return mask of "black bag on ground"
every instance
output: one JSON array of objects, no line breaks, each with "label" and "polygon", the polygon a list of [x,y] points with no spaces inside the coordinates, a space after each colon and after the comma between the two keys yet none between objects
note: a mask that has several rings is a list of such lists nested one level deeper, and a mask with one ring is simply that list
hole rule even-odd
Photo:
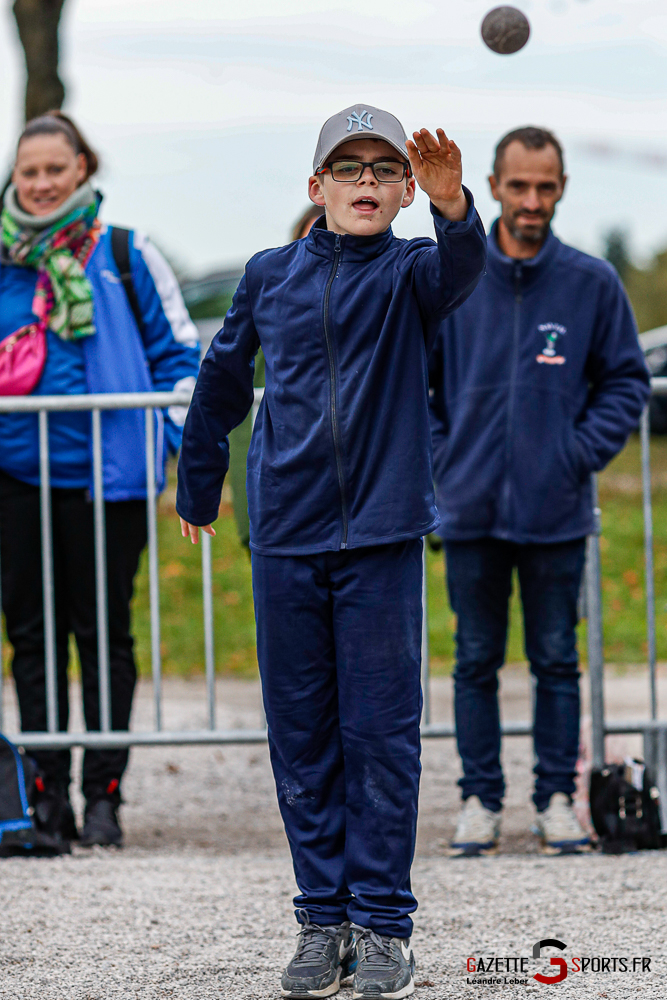
[{"label": "black bag on ground", "polygon": [[601,769],[592,769],[590,786],[590,806],[592,822],[604,853],[617,854],[642,850],[663,848],[667,841],[661,830],[661,820],[659,804],[659,793],[644,763],[627,757],[624,763],[606,765]]},{"label": "black bag on ground", "polygon": [[31,804],[34,800],[37,770],[33,761],[0,733],[0,858],[21,855],[54,856],[70,852],[69,844],[37,829],[33,820],[34,810]]}]

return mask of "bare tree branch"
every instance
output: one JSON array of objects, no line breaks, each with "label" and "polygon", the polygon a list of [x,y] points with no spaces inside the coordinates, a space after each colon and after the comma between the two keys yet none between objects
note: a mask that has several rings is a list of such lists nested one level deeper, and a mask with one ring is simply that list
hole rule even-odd
[{"label": "bare tree branch", "polygon": [[64,86],[58,75],[58,27],[64,0],[14,0],[13,9],[20,40],[24,50],[27,73],[25,116],[28,120],[52,108],[61,108],[65,94]]}]

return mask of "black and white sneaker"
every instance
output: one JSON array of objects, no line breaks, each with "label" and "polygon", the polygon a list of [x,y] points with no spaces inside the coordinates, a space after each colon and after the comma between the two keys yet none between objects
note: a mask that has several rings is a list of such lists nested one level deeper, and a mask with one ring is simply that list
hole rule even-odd
[{"label": "black and white sneaker", "polygon": [[282,975],[281,984],[281,996],[290,998],[329,997],[338,992],[341,981],[353,971],[355,964],[354,940],[348,921],[338,925],[324,927],[311,923],[306,911],[299,911],[304,924],[298,934],[298,942],[295,954]]},{"label": "black and white sneaker", "polygon": [[354,977],[353,1000],[369,1000],[369,998],[383,998],[383,1000],[400,1000],[413,994],[415,989],[414,976],[414,956],[410,944],[410,939],[399,939],[379,935],[370,929],[353,925],[357,958],[357,965]]}]

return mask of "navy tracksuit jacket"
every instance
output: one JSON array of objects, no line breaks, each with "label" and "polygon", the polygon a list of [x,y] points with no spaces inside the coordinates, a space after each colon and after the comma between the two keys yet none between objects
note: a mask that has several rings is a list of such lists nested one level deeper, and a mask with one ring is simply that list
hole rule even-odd
[{"label": "navy tracksuit jacket", "polygon": [[609,264],[561,243],[551,231],[539,253],[531,259],[516,262],[503,254],[496,243],[496,222],[488,238],[487,273],[467,302],[443,323],[430,358],[434,472],[442,537],[452,542],[491,537],[518,543],[552,543],[580,538],[594,530],[590,473],[601,470],[620,450],[637,423],[649,394],[649,378],[630,305],[618,276]]},{"label": "navy tracksuit jacket", "polygon": [[178,513],[192,524],[205,525],[216,519],[228,457],[228,433],[246,417],[252,403],[254,357],[261,343],[266,362],[266,387],[249,450],[247,477],[258,650],[274,775],[299,889],[294,905],[323,926],[351,919],[382,934],[409,937],[415,905],[409,878],[415,838],[419,776],[421,589],[421,537],[436,526],[429,428],[427,354],[440,322],[472,292],[485,265],[485,233],[470,197],[467,220],[452,224],[433,212],[438,245],[429,239],[399,240],[389,230],[374,237],[338,236],[318,221],[306,238],[251,259],[224,324],[204,359],[185,427],[179,468]]}]

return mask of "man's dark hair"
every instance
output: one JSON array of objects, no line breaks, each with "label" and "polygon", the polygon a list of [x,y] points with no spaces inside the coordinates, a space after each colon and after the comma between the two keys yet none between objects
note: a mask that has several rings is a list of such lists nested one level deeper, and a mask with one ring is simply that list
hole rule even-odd
[{"label": "man's dark hair", "polygon": [[554,134],[550,130],[532,126],[527,126],[509,132],[500,140],[496,147],[493,168],[493,172],[497,179],[499,175],[506,148],[513,142],[518,141],[527,149],[542,149],[549,144],[554,147],[559,158],[561,169],[561,177],[564,173],[564,159],[563,148]]}]

